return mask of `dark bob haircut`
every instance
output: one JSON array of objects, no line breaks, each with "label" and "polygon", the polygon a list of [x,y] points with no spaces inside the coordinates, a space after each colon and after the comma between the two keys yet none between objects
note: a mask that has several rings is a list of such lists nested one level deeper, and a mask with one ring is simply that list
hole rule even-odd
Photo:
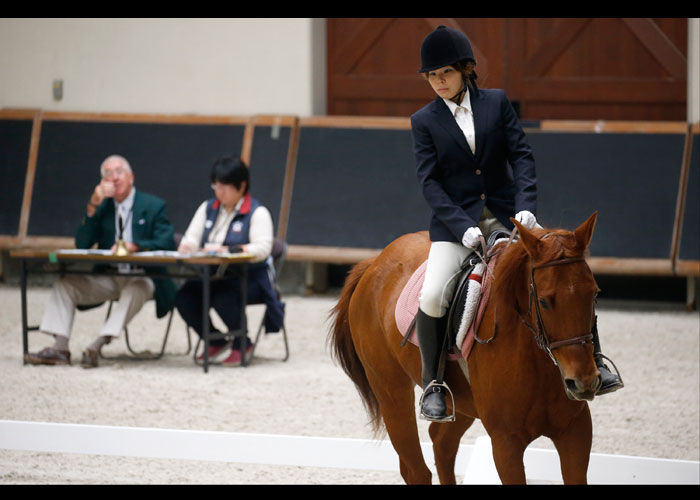
[{"label": "dark bob haircut", "polygon": [[236,189],[240,189],[243,182],[247,183],[243,194],[247,194],[250,186],[248,166],[239,158],[228,156],[217,159],[212,166],[211,175],[211,183],[220,182],[218,183],[233,185]]}]

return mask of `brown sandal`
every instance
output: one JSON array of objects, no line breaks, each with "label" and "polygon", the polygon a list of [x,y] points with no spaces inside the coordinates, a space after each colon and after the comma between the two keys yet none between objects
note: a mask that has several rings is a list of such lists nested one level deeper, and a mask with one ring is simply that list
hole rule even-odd
[{"label": "brown sandal", "polygon": [[58,350],[51,347],[47,347],[36,353],[27,353],[24,357],[24,362],[36,365],[70,365],[71,363],[70,357],[71,357],[70,351]]},{"label": "brown sandal", "polygon": [[84,368],[98,368],[98,361],[99,355],[98,351],[90,349],[86,349],[82,354],[81,366]]}]

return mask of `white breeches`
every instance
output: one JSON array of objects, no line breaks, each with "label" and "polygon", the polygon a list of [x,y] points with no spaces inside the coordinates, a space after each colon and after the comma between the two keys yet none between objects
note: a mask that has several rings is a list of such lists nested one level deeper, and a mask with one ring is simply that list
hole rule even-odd
[{"label": "white breeches", "polygon": [[[452,298],[461,267],[465,260],[472,254],[473,250],[465,247],[460,243],[438,241],[431,244],[424,281],[419,300],[419,306],[422,311],[429,316],[436,318],[444,316]],[[495,230],[507,231],[507,228],[500,223],[486,207],[483,212],[478,225],[485,239]]]},{"label": "white breeches", "polygon": [[109,317],[99,332],[101,336],[118,337],[122,330],[143,306],[146,301],[153,297],[154,287],[153,281],[149,277],[102,276],[80,275],[68,275],[59,279],[54,285],[49,300],[46,306],[39,330],[45,333],[70,337],[75,311],[77,305],[90,305],[112,300],[119,300],[113,306]]}]

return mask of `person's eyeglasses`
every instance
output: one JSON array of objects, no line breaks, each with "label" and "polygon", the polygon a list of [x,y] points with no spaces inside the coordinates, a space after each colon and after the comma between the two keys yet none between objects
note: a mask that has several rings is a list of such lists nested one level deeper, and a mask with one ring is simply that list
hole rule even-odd
[{"label": "person's eyeglasses", "polygon": [[218,189],[222,189],[227,188],[231,185],[227,184],[221,183],[216,182],[218,183],[212,183],[211,185],[211,189],[216,191]]},{"label": "person's eyeglasses", "polygon": [[119,176],[123,175],[126,171],[126,169],[122,168],[116,168],[116,169],[105,171],[102,176],[105,179],[109,179],[115,176]]}]

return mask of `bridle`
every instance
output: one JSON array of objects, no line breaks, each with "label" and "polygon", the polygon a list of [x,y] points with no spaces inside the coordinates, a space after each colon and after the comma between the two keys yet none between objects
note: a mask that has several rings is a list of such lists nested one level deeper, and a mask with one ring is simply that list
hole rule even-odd
[{"label": "bridle", "polygon": [[585,261],[584,257],[568,258],[552,261],[535,266],[531,265],[529,292],[528,314],[532,316],[532,305],[534,300],[536,317],[536,330],[532,326],[519,311],[520,319],[533,334],[538,347],[546,352],[550,357],[556,366],[559,366],[552,351],[561,347],[577,344],[584,344],[588,342],[592,342],[593,336],[592,330],[590,333],[555,342],[550,342],[541,314],[539,302],[539,298],[535,281],[535,270],[556,265],[563,265]]},{"label": "bridle", "polygon": [[[521,320],[529,330],[533,333],[537,345],[549,355],[555,366],[559,366],[555,358],[552,351],[565,346],[579,344],[584,344],[593,340],[593,335],[592,331],[586,334],[555,342],[550,342],[542,317],[540,307],[539,298],[535,281],[535,270],[556,265],[563,265],[586,261],[584,257],[576,257],[574,258],[565,258],[544,263],[536,266],[531,263],[529,293],[528,314],[532,316],[532,305],[534,300],[536,319],[536,329],[524,318],[522,314],[518,311]],[[485,249],[483,255],[477,251],[475,252],[486,266],[486,270],[491,273],[487,262],[504,248],[510,245],[514,240],[518,228],[514,228],[506,245],[500,248],[492,254],[487,254]],[[492,335],[489,339],[483,340],[478,337],[475,332],[474,337],[477,342],[483,344],[487,344],[495,339],[497,331],[497,326],[494,322],[494,331]],[[486,249],[487,246],[482,235],[481,240],[482,248]],[[547,233],[540,239],[547,239],[552,233]]]}]

